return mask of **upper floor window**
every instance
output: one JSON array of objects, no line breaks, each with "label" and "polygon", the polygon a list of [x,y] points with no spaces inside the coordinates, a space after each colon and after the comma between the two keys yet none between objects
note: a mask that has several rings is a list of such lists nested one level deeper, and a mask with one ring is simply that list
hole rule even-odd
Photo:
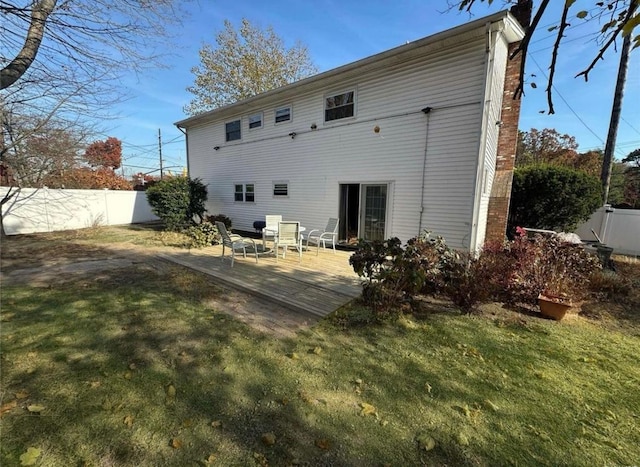
[{"label": "upper floor window", "polygon": [[229,122],[225,124],[226,138],[227,142],[241,139],[241,120],[234,120],[236,121]]},{"label": "upper floor window", "polygon": [[263,119],[263,115],[262,113],[258,113],[249,116],[249,128],[252,129],[261,128],[263,124],[262,125]]},{"label": "upper floor window", "polygon": [[349,91],[344,93],[329,96],[325,98],[325,120],[326,122],[355,116],[355,91]]},{"label": "upper floor window", "polygon": [[289,121],[291,120],[291,108],[292,107],[288,106],[286,107],[282,107],[275,110],[275,124]]}]

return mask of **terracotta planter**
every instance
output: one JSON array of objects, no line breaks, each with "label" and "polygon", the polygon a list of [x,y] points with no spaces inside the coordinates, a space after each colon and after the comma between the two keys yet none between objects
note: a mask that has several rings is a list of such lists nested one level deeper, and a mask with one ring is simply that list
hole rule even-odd
[{"label": "terracotta planter", "polygon": [[538,298],[539,302],[540,311],[542,315],[560,321],[572,306],[572,304],[570,300],[560,298],[560,297],[547,296],[540,294]]}]

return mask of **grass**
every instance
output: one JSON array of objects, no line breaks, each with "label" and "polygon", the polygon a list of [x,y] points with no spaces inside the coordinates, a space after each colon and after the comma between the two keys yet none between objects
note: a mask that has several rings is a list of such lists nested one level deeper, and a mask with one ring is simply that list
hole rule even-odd
[{"label": "grass", "polygon": [[[632,465],[640,460],[640,368],[638,361],[640,334],[635,326],[604,326],[602,322],[576,317],[558,323],[487,307],[483,316],[466,316],[436,307],[422,318],[405,317],[386,324],[344,328],[344,322],[366,318],[368,312],[354,304],[292,339],[276,339],[253,330],[216,307],[225,291],[206,276],[177,267],[140,262],[129,267],[42,288],[19,285],[2,286],[1,429],[0,465],[20,465],[20,457],[31,447],[39,450],[35,465],[57,466],[254,465]],[[126,243],[145,248],[158,246],[158,232],[110,229],[89,234],[31,236],[7,240],[3,245],[3,270],[16,266],[21,256],[37,262],[56,254],[69,258],[114,254],[105,246]]]}]

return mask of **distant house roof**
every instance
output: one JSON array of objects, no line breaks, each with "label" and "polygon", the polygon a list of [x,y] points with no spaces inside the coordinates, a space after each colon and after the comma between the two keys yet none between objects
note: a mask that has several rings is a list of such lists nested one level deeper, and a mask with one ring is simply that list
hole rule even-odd
[{"label": "distant house roof", "polygon": [[505,10],[423,38],[336,68],[231,104],[178,121],[175,125],[182,128],[188,128],[204,124],[211,121],[236,115],[254,107],[279,99],[283,101],[296,95],[339,83],[368,71],[383,68],[393,64],[400,63],[431,51],[443,48],[451,44],[451,39],[466,34],[485,35],[485,26],[490,25],[492,31],[502,31],[509,43],[516,42],[524,37],[525,32],[513,15]]}]

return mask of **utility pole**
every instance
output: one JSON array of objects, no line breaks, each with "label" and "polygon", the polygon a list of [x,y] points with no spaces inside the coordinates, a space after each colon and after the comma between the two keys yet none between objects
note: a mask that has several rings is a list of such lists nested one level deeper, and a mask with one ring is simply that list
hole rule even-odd
[{"label": "utility pole", "polygon": [[603,189],[603,204],[607,203],[609,193],[614,151],[620,117],[628,64],[628,58],[631,40],[631,34],[628,34],[624,37],[621,52],[620,63],[618,73],[610,122],[608,134],[603,158],[603,162],[601,174],[601,178]]},{"label": "utility pole", "polygon": [[159,127],[158,132],[158,146],[159,152],[160,172],[160,178],[162,181],[163,177],[163,166],[162,151],[161,130]]}]

